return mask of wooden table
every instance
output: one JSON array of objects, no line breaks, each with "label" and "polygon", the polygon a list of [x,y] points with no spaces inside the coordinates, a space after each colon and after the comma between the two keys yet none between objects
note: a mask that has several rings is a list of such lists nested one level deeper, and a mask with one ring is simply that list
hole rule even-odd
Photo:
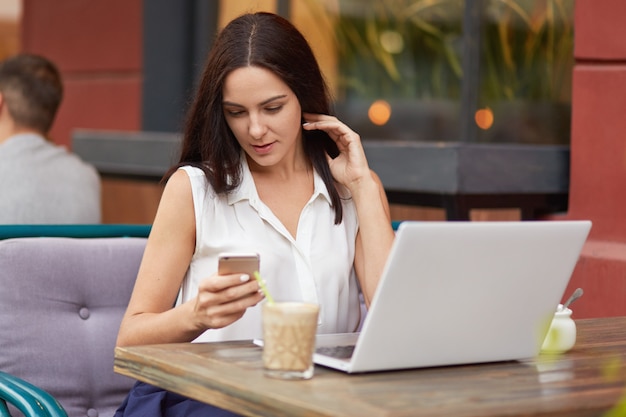
[{"label": "wooden table", "polygon": [[350,375],[316,366],[314,379],[306,381],[285,381],[268,378],[263,375],[260,348],[247,341],[199,344],[173,344],[115,348],[115,371],[183,395],[249,416],[430,416],[480,417],[497,416],[608,416],[607,410],[622,411],[609,416],[626,416],[626,317],[577,320],[578,332],[577,344],[569,353],[558,356],[543,355],[533,360]]}]

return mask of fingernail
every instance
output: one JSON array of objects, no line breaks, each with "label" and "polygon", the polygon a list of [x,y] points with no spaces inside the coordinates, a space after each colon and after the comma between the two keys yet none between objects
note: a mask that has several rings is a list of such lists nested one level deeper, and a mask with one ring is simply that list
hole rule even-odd
[{"label": "fingernail", "polygon": [[248,274],[242,274],[240,277],[240,281],[242,282],[246,282],[249,281],[250,277]]},{"label": "fingernail", "polygon": [[261,290],[263,289],[259,289],[258,292],[264,299],[265,297],[265,295],[263,291]]},{"label": "fingernail", "polygon": [[309,122],[305,122],[301,125],[305,126],[311,124]]}]

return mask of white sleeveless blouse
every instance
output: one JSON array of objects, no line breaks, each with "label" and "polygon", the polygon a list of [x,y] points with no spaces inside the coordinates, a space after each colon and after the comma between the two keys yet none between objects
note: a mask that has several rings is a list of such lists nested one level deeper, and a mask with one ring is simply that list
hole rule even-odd
[{"label": "white sleeveless blouse", "polygon": [[[360,319],[359,290],[354,269],[355,241],[358,228],[358,221],[354,204],[350,198],[342,198],[343,210],[343,222],[338,225],[334,225],[334,211],[331,206],[329,195],[321,177],[315,172],[313,195],[300,214],[296,240],[292,237],[279,220],[260,199],[246,161],[242,157],[243,173],[241,187],[227,195],[216,195],[200,169],[187,166],[181,168],[187,173],[191,181],[196,222],[196,248],[179,293],[177,305],[195,297],[200,281],[216,272],[218,254],[222,252],[256,252],[260,254],[260,275],[266,280],[268,289],[276,301],[303,301],[319,303],[321,307],[317,333],[330,333],[351,332],[357,329]],[[223,329],[209,329],[194,340],[197,342],[262,338],[261,319],[261,303],[247,310],[241,319]]]}]

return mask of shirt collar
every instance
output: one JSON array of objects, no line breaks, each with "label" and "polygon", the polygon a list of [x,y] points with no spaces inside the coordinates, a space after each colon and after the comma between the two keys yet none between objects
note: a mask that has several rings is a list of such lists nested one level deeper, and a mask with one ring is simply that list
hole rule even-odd
[{"label": "shirt collar", "polygon": [[9,137],[4,141],[0,143],[0,144],[9,143],[9,142],[14,143],[29,144],[46,142],[46,139],[42,135],[30,132],[25,133],[21,133],[13,135]]},{"label": "shirt collar", "polygon": [[[242,178],[240,186],[228,194],[228,204],[232,205],[243,200],[249,200],[255,204],[259,197],[245,155],[242,155],[241,160]],[[329,205],[331,204],[331,199],[327,189],[322,179],[314,169],[314,192],[311,201],[315,200],[319,195],[325,198]]]}]

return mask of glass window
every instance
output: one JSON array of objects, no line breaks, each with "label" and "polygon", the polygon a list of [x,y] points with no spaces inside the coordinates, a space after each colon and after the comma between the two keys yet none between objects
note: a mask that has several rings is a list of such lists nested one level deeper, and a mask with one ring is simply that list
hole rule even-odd
[{"label": "glass window", "polygon": [[[557,144],[569,142],[570,129],[571,77],[573,65],[573,0],[484,0],[478,14],[467,25],[467,7],[474,7],[474,3],[461,0],[341,0],[321,2],[311,0],[306,2],[313,14],[326,13],[325,19],[313,19],[319,27],[319,21],[330,22],[333,44],[325,45],[336,53],[336,75],[333,79],[338,115],[360,133],[364,139],[378,139],[424,141],[459,141],[474,140],[480,142]],[[478,45],[473,51],[477,66],[468,65],[465,48],[474,44]],[[314,29],[302,22],[300,26],[305,33]],[[461,124],[462,117],[470,118],[471,124]],[[472,129],[476,132],[461,131],[461,126]]]},{"label": "glass window", "polygon": [[339,0],[334,28],[338,56],[337,113],[366,139],[421,140],[457,140],[462,77],[462,35],[463,0],[418,1],[412,0],[381,1]]},{"label": "glass window", "polygon": [[482,14],[479,108],[476,113],[476,122],[479,127],[478,140],[482,142],[561,144],[569,143],[571,112],[571,78],[574,61],[573,54],[573,0],[488,0]]}]

